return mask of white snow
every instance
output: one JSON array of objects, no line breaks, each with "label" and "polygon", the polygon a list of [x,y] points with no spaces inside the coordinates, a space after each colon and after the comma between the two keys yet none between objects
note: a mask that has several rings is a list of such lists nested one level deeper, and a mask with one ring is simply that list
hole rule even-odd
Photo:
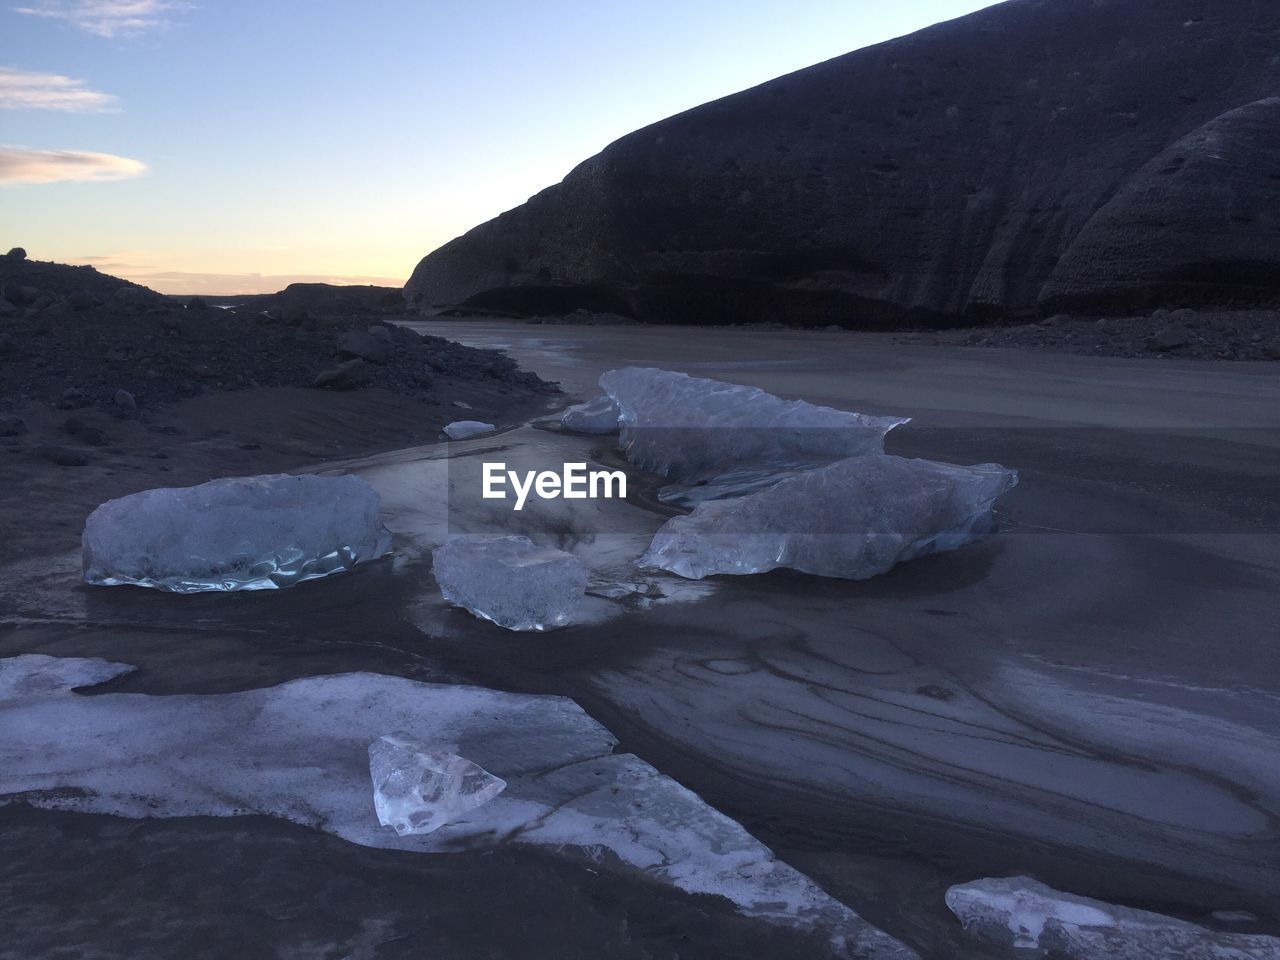
[{"label": "white snow", "polygon": [[218,479],[193,487],[151,489],[102,504],[88,517],[82,539],[84,580],[90,584],[111,586],[130,584],[180,593],[274,589],[349,570],[352,566],[384,555],[391,539],[380,523],[380,497],[368,483],[355,476],[279,475]]},{"label": "white snow", "polygon": [[1218,932],[1181,920],[1057,891],[1029,877],[990,878],[950,887],[945,898],[948,908],[958,917],[968,933],[1000,945],[1036,951],[1071,960],[1275,960],[1280,957],[1280,939],[1258,935]]},{"label": "white snow", "polygon": [[[595,868],[637,872],[660,884],[728,898],[742,913],[821,933],[850,955],[910,959],[912,951],[870,925],[773,854],[738,825],[633,755],[612,753],[617,741],[569,699],[433,684],[363,673],[302,679],[267,689],[212,695],[104,694],[85,698],[63,692],[89,675],[110,675],[130,668],[100,661],[0,658],[0,688],[24,691],[0,702],[0,803],[20,800],[40,807],[132,817],[272,815],[367,846],[425,852],[488,848],[509,842],[532,844],[590,861]],[[447,744],[509,784],[502,794],[428,834],[398,835],[378,824],[369,787],[368,744],[390,730],[426,744]],[[37,692],[25,687],[34,674],[46,678]],[[65,671],[62,689],[49,689],[60,670]]]},{"label": "white snow", "polygon": [[569,624],[585,595],[588,578],[586,566],[574,555],[553,548],[537,546],[525,536],[459,536],[432,550],[433,573],[446,600],[504,628],[519,631],[544,631]]},{"label": "white snow", "polygon": [[930,553],[955,549],[976,539],[990,528],[993,501],[1016,484],[1016,473],[993,463],[968,467],[879,455],[852,458],[791,476],[773,486],[741,498],[703,502],[690,515],[674,517],[659,530],[639,563],[640,567],[663,569],[694,580],[715,574],[754,574],[782,567],[824,576],[861,580],[885,572],[895,564]]},{"label": "white snow", "polygon": [[677,483],[662,492],[663,499],[690,503],[764,488],[792,471],[808,469],[850,457],[882,452],[885,433],[908,421],[904,418],[869,416],[793,400],[784,400],[757,388],[694,377],[661,369],[629,367],[605,372],[599,384],[619,406],[621,430],[619,444],[628,459],[643,469],[666,476]]},{"label": "white snow", "polygon": [[466,420],[452,422],[443,428],[443,432],[449,439],[458,441],[496,431],[496,425],[481,421]]}]

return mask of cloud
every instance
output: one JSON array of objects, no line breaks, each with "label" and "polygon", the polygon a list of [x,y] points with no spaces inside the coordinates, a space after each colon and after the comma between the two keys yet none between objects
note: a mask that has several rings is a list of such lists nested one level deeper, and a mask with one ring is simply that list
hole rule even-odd
[{"label": "cloud", "polygon": [[44,184],[60,182],[94,182],[124,180],[140,176],[147,171],[147,166],[140,161],[103,153],[69,150],[46,150],[14,146],[0,146],[0,186],[23,184]]},{"label": "cloud", "polygon": [[191,4],[182,0],[38,0],[33,5],[13,7],[17,13],[65,21],[85,31],[109,38],[121,35],[131,35],[165,27],[169,24],[167,13],[190,8]]},{"label": "cloud", "polygon": [[68,112],[114,112],[117,108],[117,99],[112,95],[85,88],[83,82],[63,75],[25,71],[9,67],[0,67],[0,109],[38,109]]}]

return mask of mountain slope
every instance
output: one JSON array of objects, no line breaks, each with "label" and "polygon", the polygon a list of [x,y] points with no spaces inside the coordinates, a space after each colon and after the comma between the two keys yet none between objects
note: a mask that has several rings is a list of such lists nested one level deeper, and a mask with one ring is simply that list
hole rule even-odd
[{"label": "mountain slope", "polygon": [[533,314],[587,307],[658,321],[890,324],[1029,315],[1057,309],[1130,308],[1193,302],[1248,304],[1280,302],[1279,149],[1275,95],[1280,94],[1280,6],[1269,0],[1012,0],[973,15],[828,61],[673,117],[624,137],[521,206],[477,227],[422,259],[405,294],[424,311],[459,305]]}]

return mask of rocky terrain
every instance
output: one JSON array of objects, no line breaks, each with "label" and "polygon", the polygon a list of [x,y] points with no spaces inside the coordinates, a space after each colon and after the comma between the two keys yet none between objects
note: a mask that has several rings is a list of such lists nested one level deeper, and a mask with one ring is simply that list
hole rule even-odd
[{"label": "rocky terrain", "polygon": [[0,259],[0,358],[0,403],[10,407],[34,400],[67,409],[114,403],[129,410],[197,396],[209,390],[269,387],[381,388],[424,399],[449,380],[490,381],[494,388],[536,393],[544,385],[495,351],[474,351],[440,338],[424,338],[385,319],[389,311],[345,311],[341,288],[330,288],[327,301],[313,288],[304,304],[282,294],[268,304],[237,305],[231,309],[214,309],[198,298],[172,299],[88,268],[38,262],[11,256]]},{"label": "rocky terrain", "polygon": [[1154,309],[1250,310],[1280,305],[1280,171],[1280,9],[1273,4],[1195,0],[1011,0],[970,16],[840,57],[630,133],[575,169],[562,182],[425,257],[406,286],[406,296],[424,313],[460,306],[524,314],[566,314],[579,308],[653,321],[878,327],[953,326],[1073,314],[1085,316],[1147,315]]},{"label": "rocky terrain", "polygon": [[[218,476],[275,472],[435,440],[451,420],[480,418],[498,424],[517,422],[543,406],[557,390],[496,351],[471,349],[438,337],[423,337],[395,323],[386,290],[370,295],[311,285],[304,292],[220,310],[196,298],[170,298],[88,268],[33,261],[19,250],[0,259],[0,513],[13,523],[6,535],[13,549],[66,548],[79,534],[85,515],[104,500],[148,487],[186,485]],[[50,515],[43,530],[30,519],[35,508]]]},{"label": "rocky terrain", "polygon": [[1057,314],[1036,322],[892,334],[899,342],[1035,349],[1095,356],[1139,358],[1176,358],[1201,360],[1280,361],[1280,310],[1224,310],[1183,308],[1175,310],[1158,309],[1147,315],[1099,317]]}]

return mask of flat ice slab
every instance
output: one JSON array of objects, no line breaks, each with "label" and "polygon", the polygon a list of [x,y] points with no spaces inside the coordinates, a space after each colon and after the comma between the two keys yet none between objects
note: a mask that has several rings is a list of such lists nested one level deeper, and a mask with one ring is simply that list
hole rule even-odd
[{"label": "flat ice slab", "polygon": [[846,458],[882,452],[885,433],[908,420],[896,417],[878,417],[780,398],[759,389],[653,368],[629,367],[605,372],[598,382],[620,409],[620,447],[628,459],[643,469],[665,476],[678,483],[663,492],[663,499],[691,503],[723,496],[737,495],[767,486],[791,471],[808,469]]},{"label": "flat ice slab", "polygon": [[443,432],[449,439],[457,441],[493,432],[497,429],[494,424],[480,421],[466,420],[452,422],[443,428]]},{"label": "flat ice slab", "polygon": [[1279,960],[1280,939],[1266,936],[1214,931],[1185,921],[1060,892],[1025,876],[1000,879],[985,879],[950,887],[945,902],[970,934],[1002,946],[1019,948],[1029,956],[1049,956],[1080,960]]},{"label": "flat ice slab", "polygon": [[519,631],[545,631],[569,624],[585,595],[588,578],[586,566],[576,556],[552,548],[538,546],[524,536],[462,536],[451,540],[433,550],[433,573],[446,600],[504,628]]},{"label": "flat ice slab", "polygon": [[897,563],[931,553],[955,549],[976,539],[991,527],[993,501],[1016,484],[1017,473],[992,463],[969,467],[879,455],[852,458],[786,478],[769,488],[741,498],[703,502],[690,515],[671,518],[658,532],[638,564],[697,580],[713,574],[753,574],[783,567],[817,575],[860,580],[885,572]]},{"label": "flat ice slab", "polygon": [[380,497],[366,481],[353,476],[279,475],[218,479],[194,487],[153,489],[103,503],[88,517],[82,539],[84,580],[90,584],[110,586],[131,584],[179,593],[274,589],[345,571],[387,553],[391,538],[379,521]]},{"label": "flat ice slab", "polygon": [[499,795],[507,784],[469,760],[451,752],[415,739],[405,733],[383,735],[369,746],[370,775],[373,783],[375,808],[380,824],[394,828],[399,835],[430,833]]},{"label": "flat ice slab", "polygon": [[[102,694],[90,697],[70,695],[69,688],[128,672],[124,664],[31,655],[0,659],[0,786],[0,803],[25,802],[39,807],[138,818],[271,815],[366,846],[426,853],[489,849],[511,843],[536,845],[590,863],[593,869],[636,873],[686,892],[726,897],[742,914],[820,934],[843,956],[907,960],[916,954],[831,897],[801,873],[781,862],[746,830],[634,755],[614,752],[617,740],[568,698],[522,695],[363,673],[301,679],[270,688],[212,695]],[[379,824],[370,793],[368,745],[390,729],[425,744],[457,744],[457,752],[508,782],[506,791],[428,834],[399,835]]]},{"label": "flat ice slab", "polygon": [[619,422],[620,412],[618,405],[609,395],[605,394],[588,401],[568,407],[561,416],[561,427],[572,432],[596,435],[605,435],[618,432],[620,428]]}]

